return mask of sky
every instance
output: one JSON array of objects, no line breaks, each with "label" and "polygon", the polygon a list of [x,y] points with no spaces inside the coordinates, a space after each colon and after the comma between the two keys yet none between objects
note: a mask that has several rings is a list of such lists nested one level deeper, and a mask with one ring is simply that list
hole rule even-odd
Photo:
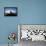
[{"label": "sky", "polygon": [[18,10],[14,7],[9,7],[11,8],[7,7],[9,8],[5,8],[5,13],[10,13],[11,10],[13,13],[16,13],[16,10]]}]

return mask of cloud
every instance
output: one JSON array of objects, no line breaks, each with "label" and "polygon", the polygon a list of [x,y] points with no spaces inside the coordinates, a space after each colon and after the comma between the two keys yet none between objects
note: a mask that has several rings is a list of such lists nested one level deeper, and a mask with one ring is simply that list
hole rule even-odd
[{"label": "cloud", "polygon": [[9,12],[16,13],[16,10],[6,10],[5,13],[11,13]]}]

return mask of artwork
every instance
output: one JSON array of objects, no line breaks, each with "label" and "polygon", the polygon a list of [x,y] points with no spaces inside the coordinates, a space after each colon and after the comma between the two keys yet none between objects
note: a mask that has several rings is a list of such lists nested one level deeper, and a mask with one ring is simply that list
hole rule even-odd
[{"label": "artwork", "polygon": [[25,40],[23,39],[27,40],[38,41],[46,41],[46,25],[21,25],[20,28],[21,29],[20,32],[20,40]]},{"label": "artwork", "polygon": [[4,7],[4,16],[17,16],[17,7]]}]

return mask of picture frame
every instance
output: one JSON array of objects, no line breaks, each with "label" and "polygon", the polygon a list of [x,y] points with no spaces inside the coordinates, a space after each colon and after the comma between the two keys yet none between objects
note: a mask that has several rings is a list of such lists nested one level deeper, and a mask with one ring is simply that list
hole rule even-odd
[{"label": "picture frame", "polygon": [[4,16],[18,16],[18,8],[16,7],[4,7]]}]

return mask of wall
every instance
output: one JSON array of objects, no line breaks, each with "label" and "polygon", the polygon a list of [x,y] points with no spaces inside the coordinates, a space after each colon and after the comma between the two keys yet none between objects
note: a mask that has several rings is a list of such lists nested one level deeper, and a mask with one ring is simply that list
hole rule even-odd
[{"label": "wall", "polygon": [[[0,44],[3,43],[8,43],[8,41],[7,37],[9,33],[9,32],[13,31],[11,32],[18,32],[17,28],[17,24],[46,24],[46,0],[0,0]],[[15,7],[18,7],[18,16],[16,17],[4,17],[4,7],[10,7],[8,6],[13,7],[11,6]],[[16,40],[16,42],[17,42],[17,41]]]},{"label": "wall", "polygon": [[21,24],[46,24],[46,20],[45,22],[46,18],[46,0],[26,0],[21,3],[24,3],[20,6],[22,7],[21,14]]},{"label": "wall", "polygon": [[[17,31],[18,33],[17,26],[19,22],[19,15],[16,17],[5,17],[4,14],[4,7],[18,7],[18,12],[20,11],[19,8],[19,2],[16,0],[17,1],[13,0],[8,1],[10,0],[0,0],[0,44],[7,44],[8,42],[8,34],[11,32],[16,32],[16,34],[18,34]],[[18,41],[17,42],[18,37],[15,42],[17,43]],[[20,13],[18,13],[18,14],[19,14]]]}]

